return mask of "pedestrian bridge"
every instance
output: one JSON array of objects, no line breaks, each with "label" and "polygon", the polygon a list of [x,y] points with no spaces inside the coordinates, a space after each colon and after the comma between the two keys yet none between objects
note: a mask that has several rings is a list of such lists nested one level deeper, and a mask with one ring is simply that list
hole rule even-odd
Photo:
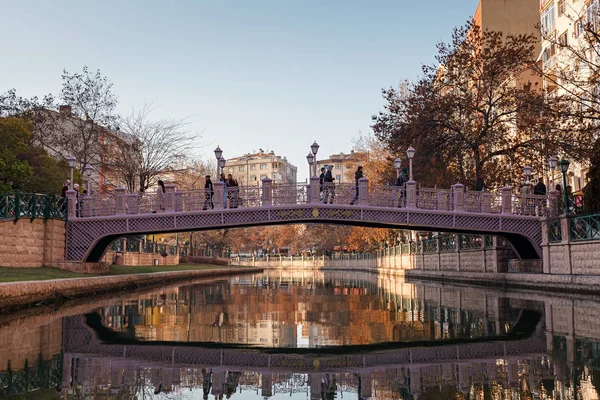
[{"label": "pedestrian bridge", "polygon": [[469,191],[461,184],[452,185],[452,189],[425,188],[410,180],[402,187],[369,185],[368,179],[362,177],[357,188],[354,184],[342,184],[320,187],[318,178],[313,177],[310,184],[274,184],[267,178],[258,186],[226,188],[222,182],[215,183],[213,193],[204,189],[192,190],[177,190],[174,185],[166,185],[164,193],[127,193],[124,188],[118,188],[114,192],[75,199],[75,191],[69,191],[66,256],[69,261],[99,262],[111,241],[126,235],[179,232],[298,223],[320,223],[445,232],[491,234],[502,237],[511,243],[518,255],[524,259],[537,259],[541,257],[542,226],[541,217],[549,213],[547,197],[531,195],[524,198],[518,197],[509,186],[495,193]]}]

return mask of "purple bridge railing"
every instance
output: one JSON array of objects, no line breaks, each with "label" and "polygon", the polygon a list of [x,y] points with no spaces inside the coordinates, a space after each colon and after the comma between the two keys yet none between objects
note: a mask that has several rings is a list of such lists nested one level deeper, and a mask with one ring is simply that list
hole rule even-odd
[{"label": "purple bridge railing", "polygon": [[319,178],[313,177],[310,184],[275,184],[269,179],[263,179],[262,185],[243,187],[225,187],[223,183],[215,182],[212,194],[205,189],[189,190],[177,190],[173,184],[165,184],[165,193],[129,193],[122,187],[111,193],[75,198],[75,191],[69,191],[66,260],[95,262],[100,260],[108,245],[115,239],[125,235],[176,232],[291,223],[327,223],[362,226],[398,228],[448,232],[493,234],[507,239],[521,258],[536,259],[541,255],[540,244],[542,240],[541,218],[556,212],[555,201],[548,202],[548,196],[529,195],[522,197],[515,195],[511,187],[504,187],[498,192],[479,192],[466,190],[463,184],[456,184],[450,189],[418,187],[416,182],[410,181],[403,187],[369,185],[368,179],[362,177],[357,188],[354,184],[319,185]]}]

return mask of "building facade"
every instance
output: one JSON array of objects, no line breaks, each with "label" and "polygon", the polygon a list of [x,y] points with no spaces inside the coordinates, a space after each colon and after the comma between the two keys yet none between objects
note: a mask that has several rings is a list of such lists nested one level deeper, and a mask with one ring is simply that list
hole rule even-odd
[{"label": "building facade", "polygon": [[356,152],[352,149],[349,154],[341,152],[336,154],[331,154],[327,159],[319,160],[317,162],[317,175],[320,175],[320,169],[329,165],[333,165],[332,174],[336,183],[354,183],[354,174],[358,166],[369,158],[369,154],[366,152]]},{"label": "building facade", "polygon": [[[579,83],[584,82],[590,77],[591,68],[586,68],[586,61],[577,59],[567,47],[586,55],[590,64],[598,64],[598,48],[594,51],[588,49],[592,45],[585,38],[586,23],[597,24],[600,4],[600,0],[540,0],[539,16],[541,21],[542,47],[540,58],[543,63],[544,74],[559,76],[568,76],[576,79]],[[571,160],[570,168],[567,174],[567,184],[575,194],[580,194],[587,183],[587,174],[589,167],[588,162],[579,162]],[[567,82],[563,81],[558,85],[554,79],[544,79],[544,87],[552,97],[553,93],[559,96],[570,92],[576,95],[577,89],[569,86]],[[554,179],[556,183],[561,182],[562,178],[561,173],[556,169]],[[585,88],[595,93],[599,89],[591,88]]]},{"label": "building facade", "polygon": [[267,178],[272,179],[274,183],[288,183],[286,184],[296,183],[297,179],[297,167],[291,164],[286,157],[278,156],[273,151],[265,152],[259,148],[259,152],[233,158],[227,160],[224,170],[225,174],[231,174],[238,182],[240,186],[258,185],[262,179]]}]

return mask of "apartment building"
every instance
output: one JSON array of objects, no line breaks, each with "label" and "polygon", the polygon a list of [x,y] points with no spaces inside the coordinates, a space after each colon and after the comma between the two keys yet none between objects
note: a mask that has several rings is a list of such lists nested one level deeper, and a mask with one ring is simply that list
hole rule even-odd
[{"label": "apartment building", "polygon": [[336,183],[354,183],[354,174],[358,166],[365,161],[368,160],[369,154],[366,152],[356,152],[353,150],[348,154],[341,152],[337,154],[331,154],[327,159],[319,160],[317,162],[317,175],[320,175],[320,169],[329,165],[333,165],[332,174]]},{"label": "apartment building", "polygon": [[[586,67],[586,63],[574,56],[572,52],[564,48],[568,46],[587,56],[591,63],[598,64],[598,51],[587,51],[592,45],[585,38],[585,27],[587,23],[596,24],[600,22],[598,15],[600,11],[600,0],[540,0],[539,16],[541,21],[542,49],[539,57],[542,63],[545,74],[569,76],[574,77],[579,82],[585,82],[593,71]],[[571,187],[574,193],[580,192],[586,185],[586,177],[589,167],[588,163],[572,160],[567,175],[567,185]],[[559,78],[560,85],[557,85],[555,79],[544,79],[543,86],[551,94],[561,95],[574,90],[566,81]],[[561,182],[562,177],[559,172],[555,170],[555,182]],[[595,93],[599,88],[585,88]]]},{"label": "apartment building", "polygon": [[224,170],[226,174],[231,174],[237,180],[239,185],[243,186],[259,184],[262,179],[267,178],[272,179],[274,183],[296,183],[297,179],[297,167],[291,164],[286,157],[278,156],[273,151],[265,152],[261,149],[257,153],[247,154],[243,156],[232,158],[227,160]]}]

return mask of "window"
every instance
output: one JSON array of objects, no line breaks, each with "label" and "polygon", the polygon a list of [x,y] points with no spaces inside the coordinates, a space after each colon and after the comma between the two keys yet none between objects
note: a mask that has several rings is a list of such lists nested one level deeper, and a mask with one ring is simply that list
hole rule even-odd
[{"label": "window", "polygon": [[589,27],[595,32],[600,28],[600,20],[599,16],[600,8],[600,0],[594,0],[588,5],[587,14],[587,22],[589,23]]},{"label": "window", "polygon": [[267,178],[267,175],[260,175],[260,178],[261,180]]},{"label": "window", "polygon": [[228,170],[229,173],[232,173],[234,169],[233,167],[229,167]]},{"label": "window", "polygon": [[544,11],[543,11],[541,19],[542,31],[542,36],[547,36],[551,34],[555,29],[555,7],[553,2],[553,4]]},{"label": "window", "polygon": [[268,165],[266,164],[260,164],[260,170],[264,170],[268,169]]},{"label": "window", "polygon": [[338,170],[342,169],[342,165],[340,164],[335,164],[335,169]]},{"label": "window", "polygon": [[240,166],[239,165],[238,170],[241,172],[245,171],[245,166]]},{"label": "window", "polygon": [[558,17],[564,16],[566,8],[565,5],[565,0],[559,0],[558,3]]},{"label": "window", "polygon": [[257,180],[257,176],[256,175],[252,175],[251,178],[252,181],[256,181]]},{"label": "window", "polygon": [[568,37],[567,32],[564,32],[561,36],[560,34],[558,41],[559,45],[559,51],[560,49],[560,48],[567,47],[568,43]]},{"label": "window", "polygon": [[579,20],[575,22],[574,33],[574,37],[579,37],[584,31],[584,24],[583,19],[579,19]]},{"label": "window", "polygon": [[255,171],[256,169],[256,165],[250,165],[250,171]]},{"label": "window", "polygon": [[341,175],[337,174],[339,175],[336,175],[336,180],[339,182],[341,182]]}]

